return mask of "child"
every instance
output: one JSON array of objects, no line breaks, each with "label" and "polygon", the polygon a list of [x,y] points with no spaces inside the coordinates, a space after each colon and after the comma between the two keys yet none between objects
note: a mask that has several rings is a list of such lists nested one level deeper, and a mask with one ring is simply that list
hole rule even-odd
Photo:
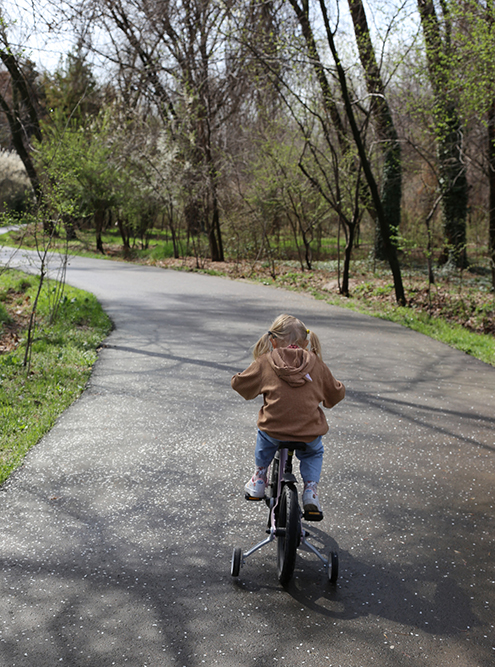
[{"label": "child", "polygon": [[[328,431],[328,424],[319,403],[330,409],[345,397],[345,386],[335,378],[322,360],[320,342],[315,333],[309,331],[299,319],[285,314],[279,316],[256,344],[253,351],[255,361],[244,371],[233,376],[231,386],[247,401],[261,394],[264,400],[258,416],[258,433],[255,451],[255,473],[245,486],[246,493],[251,497],[260,498],[264,496],[268,467],[278,449],[280,442],[306,442],[306,451],[296,450],[296,455],[300,461],[300,472],[304,482],[303,505],[305,512],[321,512],[317,489],[321,471],[323,454],[322,436]],[[307,351],[308,337],[311,348]]]}]

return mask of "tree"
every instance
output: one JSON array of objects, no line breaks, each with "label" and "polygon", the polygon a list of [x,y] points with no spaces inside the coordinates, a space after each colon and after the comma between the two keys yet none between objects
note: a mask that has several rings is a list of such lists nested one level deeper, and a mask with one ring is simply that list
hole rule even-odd
[{"label": "tree", "polygon": [[53,74],[45,73],[43,77],[43,88],[46,108],[50,111],[56,110],[67,118],[74,118],[82,123],[86,119],[97,115],[103,104],[103,95],[94,75],[92,67],[87,60],[87,55],[80,44],[73,52],[69,52],[65,60],[61,62]]},{"label": "tree", "polygon": [[226,17],[227,10],[223,3],[212,0],[184,0],[180,2],[151,3],[141,0],[131,4],[115,0],[92,0],[79,3],[80,17],[88,13],[112,36],[113,52],[106,55],[118,65],[120,73],[127,85],[138,89],[142,100],[152,100],[156,112],[162,120],[163,126],[179,144],[185,160],[190,163],[189,201],[184,208],[191,224],[208,236],[211,258],[220,262],[224,257],[219,205],[220,153],[218,149],[222,120],[228,112],[230,102],[229,87],[233,80],[232,73],[225,70],[222,59],[223,40],[221,29]]},{"label": "tree", "polygon": [[[382,200],[372,166],[365,147],[364,137],[357,122],[350,90],[346,73],[336,47],[335,34],[330,25],[325,0],[319,0],[320,11],[324,26],[327,43],[334,63],[338,83],[345,113],[350,129],[350,134],[355,145],[356,149],[380,228],[383,239],[385,253],[394,278],[394,285],[397,303],[404,306],[406,302],[400,267],[396,250],[391,238],[390,231]],[[289,0],[293,8],[303,31],[311,60],[315,65],[322,93],[328,104],[329,111],[335,103],[329,96],[327,87],[325,83],[326,78],[320,72],[322,58],[314,56],[317,51],[315,39],[311,38],[314,30],[309,31],[307,26],[311,27],[309,12],[309,0],[301,0],[301,4],[296,0]],[[348,141],[347,135],[341,141]],[[341,132],[337,130],[340,137]],[[343,126],[340,120],[339,125]]]},{"label": "tree", "polygon": [[443,21],[443,30],[433,0],[418,0],[418,7],[423,30],[429,75],[434,97],[434,122],[437,140],[437,148],[440,177],[440,190],[442,198],[443,223],[446,247],[442,257],[443,262],[450,261],[459,267],[467,267],[466,236],[466,222],[468,202],[468,184],[466,174],[466,166],[463,160],[463,133],[456,100],[451,87],[454,54],[452,47],[452,15],[449,4],[446,0],[440,2]]},{"label": "tree", "polygon": [[[395,127],[380,69],[378,65],[362,0],[348,0],[361,62],[363,68],[368,92],[371,98],[371,113],[375,120],[378,138],[383,156],[383,165],[381,187],[381,197],[385,219],[385,224],[389,228],[393,244],[400,225],[401,213],[402,172],[401,155],[401,147]],[[377,229],[375,244],[375,256],[380,259],[387,259],[379,223]]]},{"label": "tree", "polygon": [[[336,146],[330,140],[330,134],[325,136],[326,151],[320,151],[315,143],[307,139],[306,146],[308,154],[302,156],[299,165],[304,174],[323,198],[337,214],[339,227],[338,237],[339,249],[339,285],[340,293],[348,297],[350,293],[349,286],[351,258],[355,240],[363,214],[363,209],[361,205],[362,179],[362,172],[360,163],[356,168],[355,157],[350,151],[346,151],[344,155],[339,154]],[[340,230],[342,226],[346,240],[345,248],[343,277],[340,283]],[[313,169],[317,165],[317,172]]]},{"label": "tree", "polygon": [[492,287],[495,291],[495,65],[493,59],[493,54],[495,47],[495,0],[464,0],[458,3],[449,2],[449,10],[453,25],[452,46],[455,50],[456,57],[452,74],[453,82],[452,86],[458,93],[458,102],[466,127],[478,126],[484,138],[484,146],[477,150],[483,157],[482,164],[488,185],[487,217],[488,221],[488,244],[492,278]]},{"label": "tree", "polygon": [[[250,193],[249,202],[256,201],[255,212],[261,211],[262,247],[273,257],[274,248],[268,237],[272,229],[278,237],[283,226],[291,228],[297,246],[301,238],[306,250],[306,267],[311,263],[313,233],[320,243],[322,228],[321,220],[339,220],[339,229],[342,224],[346,235],[346,249],[343,284],[338,286],[342,293],[349,295],[349,268],[355,233],[365,207],[374,212],[366,185],[360,177],[359,163],[348,128],[340,111],[336,96],[319,52],[313,28],[304,7],[290,2],[298,21],[294,27],[294,13],[286,14],[282,4],[269,3],[279,14],[276,33],[271,32],[270,39],[264,40],[263,34],[243,31],[244,25],[239,21],[236,37],[254,62],[256,72],[264,71],[264,81],[269,82],[279,106],[260,108],[257,119],[261,141],[254,140],[255,152],[250,161],[255,164],[270,162],[269,177],[256,180],[256,185],[261,187]],[[297,177],[287,159],[288,154],[293,154],[293,165],[297,164],[301,174]],[[349,197],[349,191],[358,186],[358,201],[355,208],[354,193]],[[349,207],[360,211],[357,217],[348,212]],[[300,179],[302,173],[307,182],[304,186]]]},{"label": "tree", "polygon": [[267,242],[266,236],[279,238],[277,255],[283,258],[287,237],[284,231],[288,229],[293,238],[302,271],[312,269],[314,239],[323,220],[328,217],[328,208],[324,198],[301,169],[300,165],[304,151],[304,145],[298,128],[284,118],[275,120],[265,126],[256,143],[256,148],[250,168],[250,182],[244,197],[251,211],[259,220],[265,246]]},{"label": "tree", "polygon": [[50,123],[45,124],[43,136],[44,140],[37,145],[37,158],[40,171],[43,175],[42,188],[43,195],[42,202],[46,216],[54,216],[55,221],[61,220],[67,229],[79,218],[92,217],[94,221],[96,237],[96,247],[99,252],[104,253],[102,233],[110,212],[118,203],[121,191],[119,177],[119,171],[114,159],[115,151],[110,122],[110,110],[83,126],[78,124],[73,120],[68,122],[62,113],[54,113]]}]

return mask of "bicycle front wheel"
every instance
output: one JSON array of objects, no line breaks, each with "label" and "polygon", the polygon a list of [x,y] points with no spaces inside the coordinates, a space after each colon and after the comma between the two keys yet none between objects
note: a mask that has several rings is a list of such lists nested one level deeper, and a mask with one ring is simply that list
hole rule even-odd
[{"label": "bicycle front wheel", "polygon": [[280,533],[277,537],[277,561],[278,579],[283,586],[288,583],[293,575],[295,564],[297,547],[299,538],[300,524],[299,508],[297,496],[297,491],[289,485],[285,485],[282,490],[280,501],[277,526],[277,529],[280,529]]}]

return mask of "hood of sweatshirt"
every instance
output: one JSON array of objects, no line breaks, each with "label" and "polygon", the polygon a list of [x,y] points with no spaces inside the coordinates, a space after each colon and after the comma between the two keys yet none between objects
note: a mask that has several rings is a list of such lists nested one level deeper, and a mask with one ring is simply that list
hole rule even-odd
[{"label": "hood of sweatshirt", "polygon": [[316,356],[304,349],[294,346],[282,348],[276,348],[269,353],[269,358],[270,364],[280,378],[293,387],[302,386],[307,382],[312,382],[311,373],[316,361]]}]

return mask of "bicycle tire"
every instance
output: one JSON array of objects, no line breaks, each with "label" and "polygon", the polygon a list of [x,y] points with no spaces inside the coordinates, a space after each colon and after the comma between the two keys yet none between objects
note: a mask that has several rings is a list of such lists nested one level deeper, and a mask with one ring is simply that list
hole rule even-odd
[{"label": "bicycle tire", "polygon": [[242,557],[242,552],[241,548],[237,547],[233,549],[231,564],[231,575],[236,578],[239,574],[241,565]]},{"label": "bicycle tire", "polygon": [[277,527],[285,531],[277,537],[277,568],[279,581],[282,585],[286,585],[292,577],[294,571],[300,526],[299,508],[296,489],[289,485],[284,485],[280,500]]},{"label": "bicycle tire", "polygon": [[269,488],[269,494],[270,498],[275,498],[277,494],[277,489],[279,473],[279,459],[278,452],[272,461],[270,469]]},{"label": "bicycle tire", "polygon": [[338,556],[337,552],[330,551],[328,558],[328,578],[330,583],[334,584],[337,582],[339,571],[339,563]]}]

